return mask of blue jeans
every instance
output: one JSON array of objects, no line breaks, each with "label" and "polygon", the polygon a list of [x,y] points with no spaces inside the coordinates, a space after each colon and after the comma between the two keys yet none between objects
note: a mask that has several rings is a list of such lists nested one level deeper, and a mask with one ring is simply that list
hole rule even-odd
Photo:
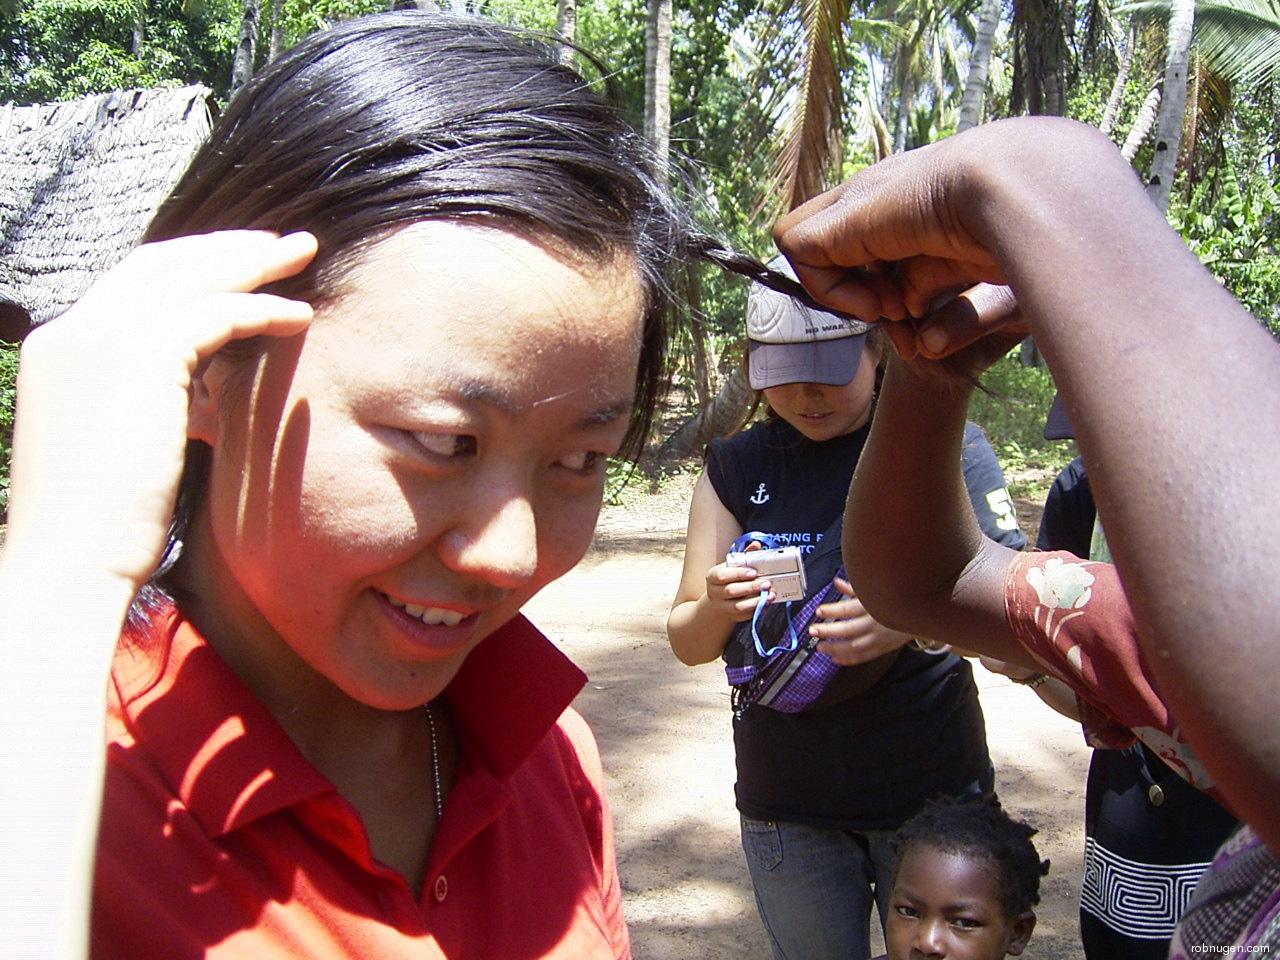
[{"label": "blue jeans", "polygon": [[742,841],[760,915],[767,932],[775,960],[866,960],[870,955],[870,915],[873,902],[877,905],[882,927],[886,920],[891,889],[892,857],[891,830],[857,832],[813,827],[795,823],[753,820],[743,816],[741,820]]}]

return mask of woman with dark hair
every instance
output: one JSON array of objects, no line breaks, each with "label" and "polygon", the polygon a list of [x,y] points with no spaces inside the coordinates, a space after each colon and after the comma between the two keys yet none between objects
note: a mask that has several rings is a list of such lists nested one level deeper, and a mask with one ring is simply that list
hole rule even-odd
[{"label": "woman with dark hair", "polygon": [[[577,563],[592,538],[608,455],[639,450],[663,375],[669,266],[714,248],[654,181],[646,149],[615,110],[547,48],[483,22],[403,12],[355,20],[306,40],[256,78],[229,108],[135,251],[24,347],[8,544],[0,561],[5,783],[18,785],[3,800],[5,936],[33,956],[58,950],[53,931],[69,928],[71,950],[101,957],[623,957],[629,954],[599,761],[589,732],[568,706],[584,679],[518,612],[524,601]],[[84,933],[84,903],[60,894],[92,847],[66,829],[65,806],[98,791],[104,683],[112,653],[106,706],[108,751],[97,846],[91,931]],[[13,877],[17,863],[45,864],[39,877]]]}]

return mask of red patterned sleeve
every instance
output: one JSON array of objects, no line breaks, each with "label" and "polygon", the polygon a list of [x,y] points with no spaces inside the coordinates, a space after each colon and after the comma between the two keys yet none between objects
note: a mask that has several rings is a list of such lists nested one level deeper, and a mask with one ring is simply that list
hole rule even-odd
[{"label": "red patterned sleeve", "polygon": [[1121,748],[1139,738],[1193,785],[1210,791],[1212,783],[1164,703],[1138,643],[1131,610],[1113,565],[1083,560],[1066,551],[1019,553],[1007,573],[1004,598],[1009,623],[1020,642],[1052,674],[1073,688],[1081,707],[1086,738],[1094,747]]}]

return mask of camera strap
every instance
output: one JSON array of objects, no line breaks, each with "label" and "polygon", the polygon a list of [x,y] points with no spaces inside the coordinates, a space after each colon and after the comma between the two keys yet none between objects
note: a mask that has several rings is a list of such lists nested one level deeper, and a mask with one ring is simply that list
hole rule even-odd
[{"label": "camera strap", "polygon": [[752,636],[756,650],[762,658],[768,658],[779,652],[791,652],[798,648],[799,639],[795,631],[791,616],[791,601],[787,601],[785,605],[787,620],[787,638],[768,650],[764,649],[757,627],[759,618],[768,603],[768,590],[762,590],[752,617]]},{"label": "camera strap", "polygon": [[[791,601],[787,601],[785,605],[787,620],[787,637],[772,648],[766,650],[758,632],[758,620],[768,603],[768,590],[761,593],[752,617],[751,633],[757,653],[764,659],[780,652],[790,652],[796,650],[799,644],[799,639],[795,631],[791,616]],[[775,549],[785,544],[773,535],[755,531],[751,531],[743,534],[735,540],[729,548],[730,552],[745,552],[748,545],[755,543],[766,549]]]}]

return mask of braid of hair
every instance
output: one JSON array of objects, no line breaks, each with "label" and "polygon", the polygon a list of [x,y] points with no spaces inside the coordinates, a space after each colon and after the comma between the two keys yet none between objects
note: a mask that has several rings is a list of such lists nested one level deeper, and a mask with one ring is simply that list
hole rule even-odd
[{"label": "braid of hair", "polygon": [[691,255],[732,273],[740,275],[771,290],[792,298],[810,308],[833,316],[846,318],[860,324],[857,320],[818,302],[797,280],[777,270],[772,269],[756,258],[732,249],[715,237],[699,233],[689,238],[687,249]]}]

